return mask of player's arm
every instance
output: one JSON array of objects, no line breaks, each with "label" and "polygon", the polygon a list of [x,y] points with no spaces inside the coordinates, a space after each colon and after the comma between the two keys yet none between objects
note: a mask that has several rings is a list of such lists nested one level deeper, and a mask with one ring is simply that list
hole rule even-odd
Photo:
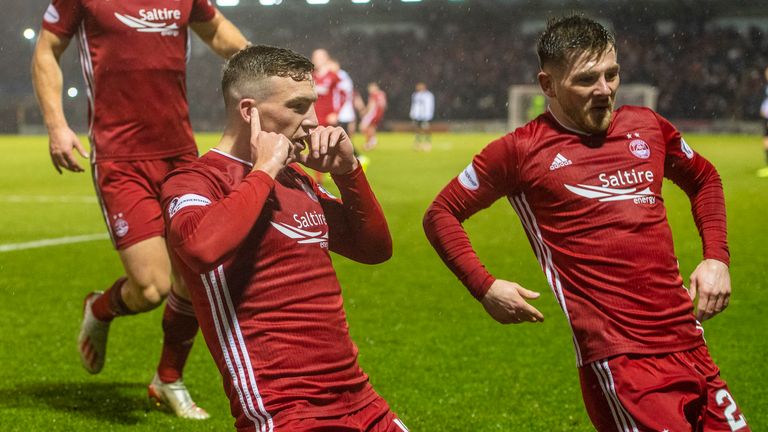
[{"label": "player's arm", "polygon": [[271,176],[260,170],[254,170],[227,196],[219,200],[215,199],[206,178],[197,173],[181,172],[171,176],[163,186],[163,206],[166,220],[168,244],[189,268],[199,273],[209,270],[222,262],[239,247],[255,224],[274,186],[274,182]]},{"label": "player's arm", "polygon": [[387,222],[382,209],[366,178],[361,166],[359,164],[349,173],[331,175],[341,194],[340,200],[327,196],[320,191],[319,195],[329,227],[329,246],[332,251],[355,261],[368,264],[377,264],[388,260],[392,255],[392,241]]},{"label": "player's arm", "polygon": [[163,186],[163,206],[165,214],[169,245],[192,270],[202,272],[222,262],[242,244],[256,223],[274,187],[274,179],[287,162],[290,145],[288,138],[278,134],[261,131],[257,112],[254,108],[250,117],[251,125],[251,146],[253,169],[238,186],[226,196],[218,200],[214,199],[215,194],[208,180],[198,173],[184,171],[169,178]]},{"label": "player's arm", "polygon": [[42,29],[34,50],[31,68],[32,81],[38,101],[49,136],[49,149],[52,162],[56,170],[61,173],[61,168],[81,173],[83,169],[73,154],[73,148],[84,157],[89,157],[74,131],[69,126],[64,113],[62,101],[63,76],[60,64],[61,56],[69,44],[70,39],[61,37],[50,31]]},{"label": "player's arm", "polygon": [[688,146],[674,127],[664,119],[659,117],[659,123],[667,143],[667,149],[665,163],[665,177],[669,178],[687,194],[691,203],[693,218],[702,239],[704,258],[691,275],[689,290],[692,299],[699,298],[696,308],[696,317],[700,320],[706,320],[721,312],[728,306],[731,290],[729,270],[729,251],[727,241],[726,210],[723,189],[721,179],[716,169],[707,159],[696,153]]},{"label": "player's arm", "polygon": [[462,226],[462,222],[478,211],[487,207],[506,194],[507,187],[514,182],[515,159],[508,154],[505,139],[500,139],[487,146],[460,175],[452,180],[438,195],[427,210],[423,220],[423,226],[428,239],[443,261],[467,288],[473,296],[481,302],[488,314],[501,323],[539,322],[543,320],[543,315],[524,300],[537,298],[539,294],[528,290],[513,282],[497,279],[488,272],[475,252],[467,235]]},{"label": "player's arm", "polygon": [[217,9],[214,16],[211,20],[202,22],[191,22],[190,27],[213,51],[225,59],[247,46],[248,42],[240,30]]},{"label": "player's arm", "polygon": [[298,161],[309,168],[322,172],[330,173],[341,194],[341,200],[331,196],[315,184],[315,190],[323,209],[329,229],[329,249],[358,262],[369,264],[382,263],[392,256],[392,241],[384,214],[354,154],[351,141],[342,127],[320,127],[312,131],[309,138],[307,152],[298,155]]}]

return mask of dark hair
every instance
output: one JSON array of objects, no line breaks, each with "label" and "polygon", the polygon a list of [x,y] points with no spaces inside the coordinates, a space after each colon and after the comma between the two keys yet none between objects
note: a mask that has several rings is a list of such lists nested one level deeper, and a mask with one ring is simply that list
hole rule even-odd
[{"label": "dark hair", "polygon": [[553,64],[559,67],[564,65],[569,55],[575,51],[584,51],[596,54],[605,51],[611,47],[615,47],[615,38],[612,32],[596,21],[579,14],[575,14],[568,16],[548,19],[546,28],[539,38],[537,45],[537,51],[541,68],[548,64]]},{"label": "dark hair", "polygon": [[224,65],[222,80],[222,90],[226,101],[229,90],[235,85],[250,81],[255,81],[272,76],[289,77],[296,81],[302,81],[310,79],[314,66],[309,59],[289,49],[263,45],[253,45],[245,48],[232,55]]}]

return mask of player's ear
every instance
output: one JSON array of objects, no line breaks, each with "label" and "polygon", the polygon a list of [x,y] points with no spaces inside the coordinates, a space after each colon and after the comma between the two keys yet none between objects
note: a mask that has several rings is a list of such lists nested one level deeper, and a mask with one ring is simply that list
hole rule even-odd
[{"label": "player's ear", "polygon": [[250,124],[251,110],[253,108],[256,106],[256,101],[252,98],[242,98],[238,103],[238,110],[240,117],[246,124]]},{"label": "player's ear", "polygon": [[554,87],[554,79],[552,75],[544,71],[540,71],[537,76],[538,81],[541,88],[544,94],[549,97],[554,98],[556,94]]}]

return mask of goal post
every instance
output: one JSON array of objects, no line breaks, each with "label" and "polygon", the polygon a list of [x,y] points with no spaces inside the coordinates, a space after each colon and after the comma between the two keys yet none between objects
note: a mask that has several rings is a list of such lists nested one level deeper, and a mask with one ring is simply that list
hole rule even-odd
[{"label": "goal post", "polygon": [[[509,132],[523,125],[546,110],[546,99],[538,85],[511,85],[508,92],[508,118],[507,125]],[[622,105],[634,105],[645,106],[655,110],[658,97],[658,89],[654,86],[643,84],[622,84],[617,94],[616,108]]]}]

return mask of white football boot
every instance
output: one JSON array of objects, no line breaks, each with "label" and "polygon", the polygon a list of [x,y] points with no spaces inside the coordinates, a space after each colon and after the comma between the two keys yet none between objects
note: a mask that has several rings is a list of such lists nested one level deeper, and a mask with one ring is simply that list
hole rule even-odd
[{"label": "white football boot", "polygon": [[177,416],[183,418],[198,420],[208,419],[210,416],[205,410],[197,406],[192,399],[182,379],[176,381],[171,383],[163,383],[156,373],[148,388],[148,397],[151,405],[156,408],[168,410]]},{"label": "white football boot", "polygon": [[90,374],[98,374],[104,366],[106,353],[107,339],[110,323],[98,320],[93,314],[91,307],[94,301],[104,293],[96,291],[89,294],[84,298],[83,318],[78,339],[78,348],[82,365]]}]

